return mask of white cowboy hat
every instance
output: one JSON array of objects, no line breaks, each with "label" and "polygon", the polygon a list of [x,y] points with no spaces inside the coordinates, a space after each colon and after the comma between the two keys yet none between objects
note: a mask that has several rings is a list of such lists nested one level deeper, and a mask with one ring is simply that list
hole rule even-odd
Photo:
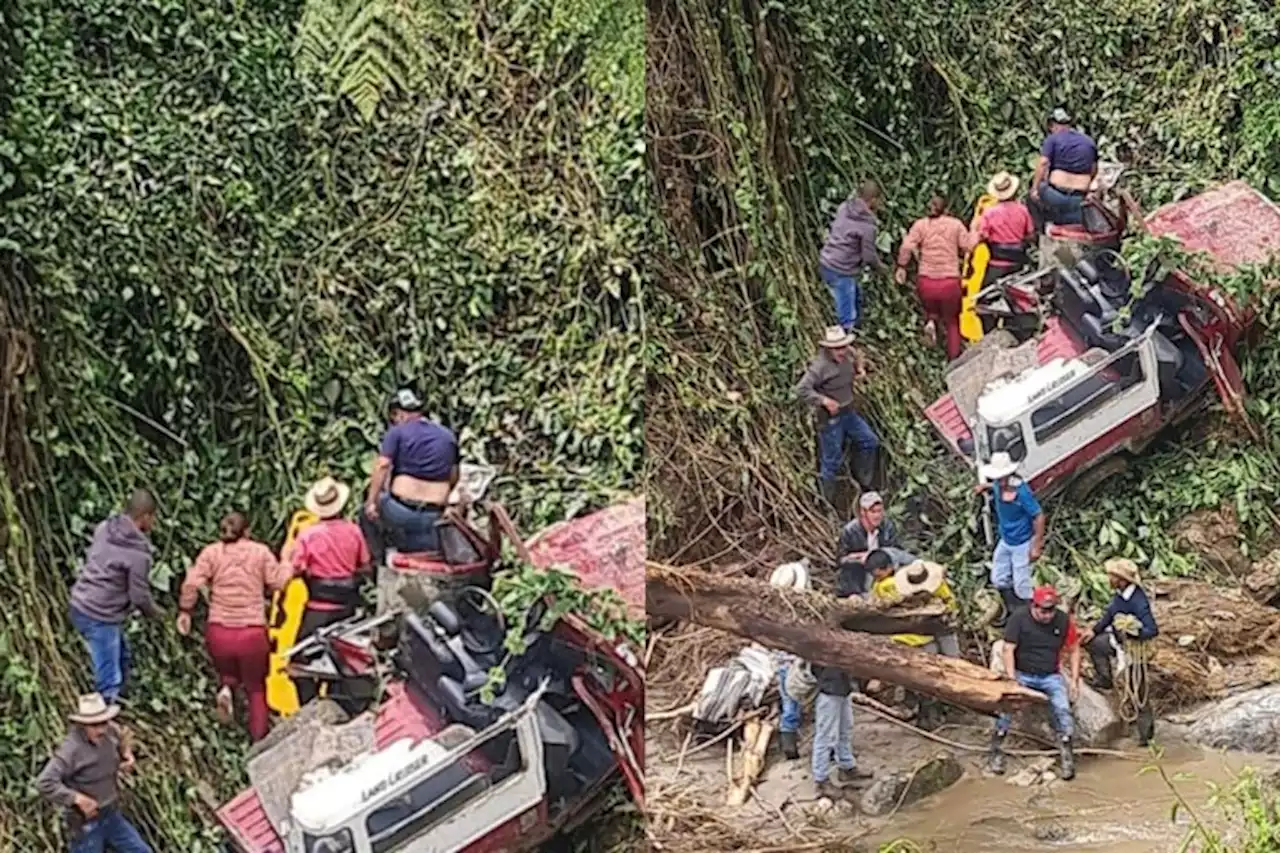
[{"label": "white cowboy hat", "polygon": [[808,590],[810,579],[808,569],[803,563],[794,562],[780,565],[773,570],[769,581],[771,586],[802,591]]},{"label": "white cowboy hat", "polygon": [[846,347],[852,344],[854,340],[853,335],[849,333],[841,326],[829,326],[825,329],[823,338],[817,343],[820,347],[836,349]]},{"label": "white cowboy hat", "polygon": [[1019,187],[1019,178],[1006,171],[1001,171],[992,177],[987,186],[987,192],[1001,201],[1009,200],[1016,195]]},{"label": "white cowboy hat", "polygon": [[1140,574],[1137,566],[1133,561],[1126,558],[1111,558],[1104,563],[1104,569],[1108,575],[1120,578],[1136,586],[1141,586]]},{"label": "white cowboy hat", "polygon": [[1003,479],[1015,473],[1019,467],[1019,463],[1013,460],[1007,452],[1000,451],[992,454],[988,463],[979,466],[979,474],[984,480],[993,481]]},{"label": "white cowboy hat", "polygon": [[333,478],[326,476],[314,484],[307,492],[304,502],[306,509],[321,519],[333,518],[340,515],[350,495],[350,487],[337,481]]},{"label": "white cowboy hat", "polygon": [[95,725],[105,723],[115,718],[120,710],[119,706],[107,704],[102,695],[97,692],[83,695],[78,698],[77,710],[68,715],[68,719],[74,723],[85,725]]},{"label": "white cowboy hat", "polygon": [[905,598],[921,592],[933,593],[937,591],[945,578],[945,568],[939,564],[923,560],[916,561],[900,568],[895,572],[894,579],[898,594]]}]

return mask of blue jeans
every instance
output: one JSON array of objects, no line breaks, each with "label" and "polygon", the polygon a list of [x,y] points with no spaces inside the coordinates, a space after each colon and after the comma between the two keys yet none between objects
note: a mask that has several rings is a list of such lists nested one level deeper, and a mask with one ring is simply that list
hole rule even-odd
[{"label": "blue jeans", "polygon": [[[1055,673],[1044,675],[1035,675],[1017,672],[1016,679],[1019,684],[1025,687],[1045,694],[1049,701],[1054,728],[1061,737],[1068,738],[1074,734],[1074,723],[1067,684],[1061,673]],[[1007,734],[1011,726],[1012,716],[1004,712],[997,717],[996,728],[1002,734]]]},{"label": "blue jeans", "polygon": [[1031,540],[1020,545],[1009,545],[1001,538],[994,551],[990,577],[993,584],[997,589],[1013,589],[1016,595],[1023,600],[1031,600],[1033,591],[1032,568],[1030,558]]},{"label": "blue jeans", "polygon": [[786,688],[786,682],[789,666],[782,666],[779,671],[779,687],[781,706],[781,719],[779,731],[793,733],[798,732],[802,723],[802,709],[800,703],[788,695]]},{"label": "blue jeans", "polygon": [[816,784],[828,780],[833,750],[837,764],[842,770],[849,771],[855,769],[856,764],[851,745],[853,718],[852,707],[848,696],[836,696],[818,693],[815,699],[814,720],[815,729],[811,761],[812,779]]},{"label": "blue jeans", "polygon": [[434,507],[421,508],[409,507],[387,493],[383,493],[379,500],[380,515],[389,544],[401,552],[416,553],[440,551],[440,538],[437,526],[443,515],[442,509]]},{"label": "blue jeans", "polygon": [[108,850],[118,853],[152,853],[152,849],[141,837],[137,830],[123,815],[118,808],[109,807],[100,811],[96,818],[86,823],[79,834],[70,843],[70,853],[103,853]]},{"label": "blue jeans", "polygon": [[824,480],[833,480],[837,477],[844,453],[844,445],[846,438],[850,438],[858,450],[864,452],[873,452],[879,448],[879,440],[865,420],[854,411],[846,411],[829,418],[819,431],[820,459],[820,477]]},{"label": "blue jeans", "polygon": [[1039,195],[1041,206],[1048,222],[1063,225],[1078,225],[1083,223],[1083,207],[1084,195],[1065,193],[1050,185],[1047,180],[1040,184]]},{"label": "blue jeans", "polygon": [[838,322],[847,332],[861,327],[862,314],[862,295],[857,277],[837,272],[824,265],[820,265],[820,274],[832,295]]},{"label": "blue jeans", "polygon": [[109,703],[114,703],[119,697],[129,676],[132,662],[131,653],[125,636],[123,623],[107,623],[92,618],[72,606],[70,612],[72,625],[84,638],[87,644],[94,672],[95,689]]}]

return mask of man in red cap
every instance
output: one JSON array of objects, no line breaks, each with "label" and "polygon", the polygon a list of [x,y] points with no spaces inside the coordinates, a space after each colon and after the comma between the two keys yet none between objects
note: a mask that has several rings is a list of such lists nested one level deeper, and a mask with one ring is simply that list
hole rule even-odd
[{"label": "man in red cap", "polygon": [[[1071,780],[1075,774],[1072,740],[1074,725],[1071,705],[1079,694],[1081,655],[1078,631],[1073,619],[1063,610],[1058,609],[1059,593],[1051,586],[1040,586],[1034,590],[1030,607],[1017,609],[1009,618],[1004,633],[1003,662],[1006,675],[1012,674],[1022,686],[1042,692],[1048,696],[1054,728],[1060,739],[1060,778]],[[997,776],[1005,772],[1005,757],[1002,747],[1012,722],[1010,715],[1001,713],[997,720],[990,747],[989,767]],[[1069,681],[1061,674],[1064,651],[1068,657]]]}]

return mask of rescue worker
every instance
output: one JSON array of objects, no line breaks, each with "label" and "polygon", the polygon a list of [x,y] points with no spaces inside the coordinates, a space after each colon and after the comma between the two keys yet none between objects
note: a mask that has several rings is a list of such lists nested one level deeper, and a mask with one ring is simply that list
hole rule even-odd
[{"label": "rescue worker", "polygon": [[987,244],[990,255],[983,281],[984,287],[1027,266],[1030,262],[1028,248],[1035,235],[1035,224],[1027,207],[1016,198],[1019,187],[1019,179],[1005,170],[992,177],[987,186],[987,192],[997,200],[996,204],[986,210],[975,224],[974,235],[976,241]]},{"label": "rescue worker", "polygon": [[79,696],[77,710],[68,716],[71,726],[62,743],[44,766],[35,782],[35,788],[42,797],[62,807],[65,837],[72,853],[151,853],[152,849],[122,812],[120,806],[120,776],[134,769],[135,763],[129,732],[113,722],[120,712],[119,706],[107,702],[100,693]]},{"label": "rescue worker", "polygon": [[879,439],[865,420],[854,410],[853,385],[855,376],[866,376],[860,355],[853,349],[853,337],[838,325],[826,328],[823,339],[818,343],[819,351],[811,361],[795,389],[797,397],[815,411],[820,453],[820,481],[823,498],[843,517],[845,508],[840,505],[837,477],[843,460],[846,440],[851,440],[855,446],[854,477],[865,492],[871,490]]},{"label": "rescue worker", "polygon": [[1037,220],[1037,230],[1042,231],[1045,223],[1068,225],[1080,225],[1083,221],[1083,202],[1098,171],[1098,153],[1096,143],[1088,136],[1072,127],[1072,117],[1065,108],[1059,107],[1054,109],[1049,119],[1048,134],[1043,143],[1030,189],[1031,211]]},{"label": "rescue worker", "polygon": [[[945,578],[945,569],[941,565],[922,560],[896,568],[878,552],[868,557],[868,562],[875,566],[875,582],[871,591],[871,598],[886,603],[892,603],[919,596],[925,596],[932,602],[941,603],[951,615],[958,612],[958,603]],[[916,634],[892,634],[891,641],[927,652],[955,658],[961,657],[958,636],[953,631],[935,636]],[[936,701],[926,696],[917,696],[917,725],[924,730],[933,730],[943,722],[943,707]]]},{"label": "rescue worker", "polygon": [[[787,688],[787,679],[791,669],[802,664],[800,657],[787,652],[775,651],[774,656],[778,671],[780,703],[779,739],[784,757],[791,760],[799,759],[798,736],[803,720],[803,705],[799,699],[791,696]],[[770,576],[770,585],[779,588],[805,591],[810,588],[810,578],[805,565],[798,563],[779,565]]]},{"label": "rescue worker", "polygon": [[866,491],[859,498],[857,516],[846,524],[842,530],[836,546],[837,568],[838,576],[845,579],[846,594],[864,594],[870,591],[871,585],[870,569],[866,564],[869,554],[879,549],[898,549],[898,553],[905,555],[895,525],[886,516],[882,497],[878,492]]},{"label": "rescue worker", "polygon": [[1018,464],[1005,452],[992,453],[990,462],[979,467],[979,474],[986,482],[978,486],[978,491],[994,490],[993,501],[998,522],[998,541],[993,554],[991,580],[1004,602],[1006,618],[1030,599],[1033,587],[1032,563],[1042,555],[1046,528],[1045,515],[1028,484],[1016,475]]},{"label": "rescue worker", "polygon": [[830,227],[829,234],[820,254],[819,272],[832,295],[837,321],[845,332],[851,332],[861,327],[863,317],[861,283],[867,271],[884,272],[887,268],[879,256],[876,246],[877,213],[883,207],[883,194],[878,184],[870,180],[863,183],[856,196],[851,197],[840,205]]},{"label": "rescue worker", "polygon": [[[1072,705],[1079,693],[1080,665],[1080,636],[1074,621],[1066,612],[1058,608],[1058,593],[1052,586],[1040,586],[1034,591],[1031,606],[1011,615],[1004,630],[1003,647],[1003,667],[1006,674],[1011,674],[1024,687],[1044,693],[1048,697],[1053,725],[1059,737],[1060,778],[1067,781],[1075,777],[1075,767],[1073,745],[1074,723]],[[1006,761],[1002,746],[1012,724],[1011,714],[1003,713],[998,716],[990,745],[989,768],[996,775],[1005,773]],[[1062,673],[1064,653],[1068,670],[1066,679]]]},{"label": "rescue worker", "polygon": [[1085,631],[1081,640],[1087,644],[1095,672],[1094,687],[1100,690],[1110,690],[1114,688],[1113,659],[1115,652],[1123,651],[1126,664],[1123,668],[1125,700],[1131,707],[1121,710],[1134,712],[1139,744],[1145,747],[1154,737],[1154,713],[1149,703],[1147,677],[1147,665],[1149,661],[1149,642],[1159,635],[1159,631],[1148,596],[1143,588],[1138,568],[1130,559],[1114,558],[1103,564],[1114,594],[1103,614],[1091,629]]},{"label": "rescue worker", "polygon": [[440,552],[438,525],[448,504],[449,496],[460,477],[460,458],[457,438],[451,430],[424,417],[422,400],[410,389],[402,388],[393,395],[388,408],[391,426],[383,438],[372,472],[361,525],[369,542],[375,565],[384,565],[387,544],[404,553]]},{"label": "rescue worker", "polygon": [[[350,487],[326,476],[310,488],[304,501],[305,507],[320,520],[303,530],[282,556],[282,561],[291,568],[294,574],[303,578],[308,590],[308,597],[296,640],[300,643],[321,628],[352,617],[360,601],[360,577],[370,572],[373,564],[369,548],[359,526],[341,516],[350,495]],[[295,683],[300,707],[316,696],[318,688],[314,680],[299,678]]]},{"label": "rescue worker", "polygon": [[250,537],[247,519],[240,512],[230,512],[219,523],[219,541],[204,547],[187,573],[181,586],[177,630],[183,636],[189,635],[192,627],[192,612],[202,589],[209,588],[209,614],[205,632],[206,647],[219,678],[216,706],[217,715],[224,724],[233,719],[233,691],[237,686],[245,690],[248,712],[247,726],[252,740],[256,742],[267,735],[269,724],[266,681],[270,670],[271,642],[267,627],[266,599],[272,593],[283,589],[292,576],[291,568],[278,560],[268,547]]},{"label": "rescue worker", "polygon": [[96,528],[83,565],[70,591],[70,617],[72,625],[85,639],[93,666],[96,691],[110,704],[115,704],[123,692],[131,669],[132,659],[124,628],[125,619],[135,610],[150,618],[158,618],[162,613],[154,601],[151,588],[152,547],[148,537],[157,517],[157,504],[153,494],[144,488],[132,492],[123,513],[111,516]]},{"label": "rescue worker", "polygon": [[931,347],[936,345],[939,325],[943,331],[946,355],[949,361],[959,358],[962,350],[960,318],[964,293],[961,275],[961,262],[973,247],[974,239],[962,221],[949,214],[946,198],[936,193],[929,201],[926,216],[914,221],[899,250],[894,278],[898,285],[905,285],[907,278],[907,267],[913,256],[917,259],[917,290],[926,318],[925,333]]}]

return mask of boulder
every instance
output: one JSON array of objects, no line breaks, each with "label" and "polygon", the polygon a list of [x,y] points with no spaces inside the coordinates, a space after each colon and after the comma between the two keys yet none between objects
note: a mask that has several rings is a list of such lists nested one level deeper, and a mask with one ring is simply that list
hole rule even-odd
[{"label": "boulder", "polygon": [[1280,686],[1271,685],[1242,693],[1198,708],[1190,715],[1192,720],[1186,736],[1192,741],[1211,748],[1261,753],[1280,754]]},{"label": "boulder", "polygon": [[963,768],[957,759],[948,752],[942,752],[916,765],[913,769],[895,772],[878,777],[861,796],[860,809],[864,815],[881,816],[945,789],[959,780],[963,774]]},{"label": "boulder", "polygon": [[[1075,742],[1078,747],[1104,747],[1125,734],[1127,726],[1113,706],[1111,700],[1082,681],[1078,698],[1074,706]],[[1048,707],[1040,706],[1014,714],[1013,726],[1015,730],[1038,736],[1052,743],[1057,739]],[[1003,639],[993,643],[989,669],[1003,675]]]}]

